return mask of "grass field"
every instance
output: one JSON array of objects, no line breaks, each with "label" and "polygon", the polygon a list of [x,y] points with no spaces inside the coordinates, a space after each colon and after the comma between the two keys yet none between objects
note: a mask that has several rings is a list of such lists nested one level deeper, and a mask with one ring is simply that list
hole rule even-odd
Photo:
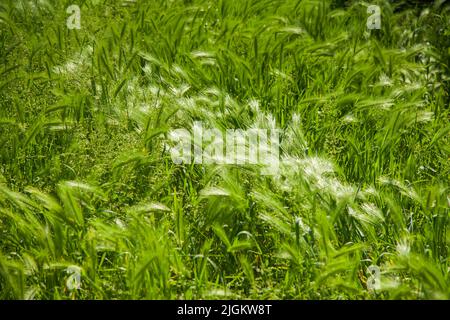
[{"label": "grass field", "polygon": [[[450,299],[450,111],[449,107],[450,7],[444,0],[416,6],[405,1],[247,0],[155,0],[147,1],[69,0],[1,0],[0,13],[0,299]],[[190,129],[195,121],[219,129],[280,128],[279,173],[264,175],[258,165],[174,163],[167,147],[169,133],[176,128]],[[382,29],[367,29],[368,5],[379,5]],[[68,29],[66,8],[74,4],[80,7],[80,29]]]}]

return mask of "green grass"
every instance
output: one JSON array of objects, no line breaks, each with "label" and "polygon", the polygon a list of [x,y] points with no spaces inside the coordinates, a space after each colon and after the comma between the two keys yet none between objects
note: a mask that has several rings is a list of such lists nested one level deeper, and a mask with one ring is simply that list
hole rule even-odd
[{"label": "green grass", "polygon": [[[450,39],[449,6],[440,2],[419,8],[375,0],[382,13],[381,30],[366,30],[367,3],[317,0],[288,1],[276,0],[197,0],[109,1],[5,0],[0,5],[0,299],[6,299],[368,299],[449,299],[450,147],[449,75]],[[281,160],[279,176],[261,175],[258,166],[174,164],[165,146],[170,129],[191,127],[195,120],[217,128],[281,128]],[[81,7],[81,30],[68,30],[66,7],[76,3]],[[381,289],[374,292],[367,290],[368,266],[377,265],[381,270]],[[81,269],[81,288],[70,291],[66,285],[71,265]]]}]

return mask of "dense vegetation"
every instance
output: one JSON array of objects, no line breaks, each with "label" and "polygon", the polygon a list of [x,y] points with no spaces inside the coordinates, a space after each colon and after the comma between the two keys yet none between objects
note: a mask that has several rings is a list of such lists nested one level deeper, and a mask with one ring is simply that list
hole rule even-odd
[{"label": "dense vegetation", "polygon": [[[216,298],[301,299],[450,299],[449,223],[450,191],[449,94],[450,8],[443,0],[420,7],[399,1],[374,0],[370,3],[317,0],[185,0],[117,1],[1,0],[0,13],[0,299],[212,299]],[[280,174],[262,175],[258,166],[174,164],[166,147],[168,132],[175,128],[190,128],[195,120],[219,128],[281,128]],[[81,7],[81,29],[68,30],[66,8],[73,3]],[[366,29],[369,4],[381,7],[381,30]],[[367,288],[369,265],[380,267],[381,288],[374,291]],[[81,288],[66,286],[73,269],[81,271]]]}]

